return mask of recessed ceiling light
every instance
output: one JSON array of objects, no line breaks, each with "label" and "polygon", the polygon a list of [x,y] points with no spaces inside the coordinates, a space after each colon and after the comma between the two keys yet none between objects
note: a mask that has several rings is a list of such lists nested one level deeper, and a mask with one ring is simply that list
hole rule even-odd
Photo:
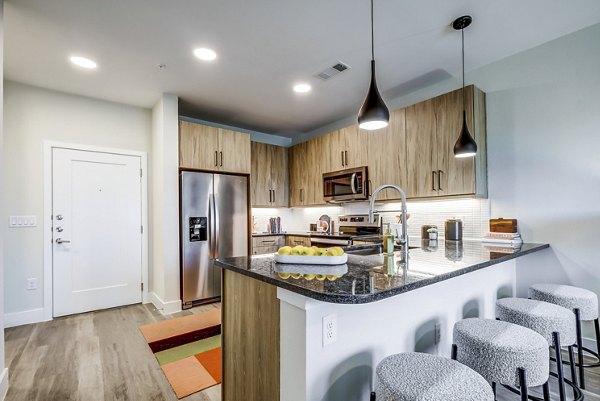
[{"label": "recessed ceiling light", "polygon": [[215,60],[217,56],[215,51],[212,50],[207,48],[198,48],[194,50],[194,55],[198,58],[205,61],[210,61]]},{"label": "recessed ceiling light", "polygon": [[293,90],[298,93],[306,93],[311,91],[311,85],[304,83],[301,83],[294,85]]},{"label": "recessed ceiling light", "polygon": [[70,59],[71,63],[80,67],[87,69],[96,69],[97,67],[97,63],[92,60],[84,57],[78,56],[71,56]]}]

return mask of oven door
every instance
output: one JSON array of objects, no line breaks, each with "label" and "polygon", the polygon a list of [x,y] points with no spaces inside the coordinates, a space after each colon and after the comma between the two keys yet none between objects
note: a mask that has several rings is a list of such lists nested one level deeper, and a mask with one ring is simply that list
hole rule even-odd
[{"label": "oven door", "polygon": [[368,181],[367,172],[367,166],[339,171],[323,174],[323,192],[324,200],[328,202],[337,202],[348,201],[367,200],[368,196],[367,181]]}]

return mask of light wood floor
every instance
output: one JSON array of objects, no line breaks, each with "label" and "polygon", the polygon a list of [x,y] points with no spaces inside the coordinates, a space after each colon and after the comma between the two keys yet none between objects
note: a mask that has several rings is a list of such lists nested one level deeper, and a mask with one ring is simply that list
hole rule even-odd
[{"label": "light wood floor", "polygon": [[[6,329],[6,362],[9,369],[10,386],[6,401],[176,401],[177,399],[154,357],[138,329],[140,325],[219,308],[221,304],[213,304],[199,307],[170,316],[165,317],[151,305],[136,305],[56,319],[52,321]],[[600,368],[587,369],[585,401],[600,401]],[[219,385],[185,398],[184,401],[221,401],[221,386]],[[499,387],[498,401],[516,401],[520,398]],[[555,393],[556,387],[552,384],[553,400],[559,399]],[[571,392],[567,390],[567,394],[570,400]]]},{"label": "light wood floor", "polygon": [[[9,369],[9,390],[6,400],[11,401],[113,401],[177,401],[176,397],[139,330],[140,325],[219,308],[221,304],[212,304],[191,309],[171,316],[165,317],[151,305],[136,305],[54,319],[53,321],[5,329],[6,364]],[[220,401],[221,386],[218,385],[185,398],[184,401]]]}]

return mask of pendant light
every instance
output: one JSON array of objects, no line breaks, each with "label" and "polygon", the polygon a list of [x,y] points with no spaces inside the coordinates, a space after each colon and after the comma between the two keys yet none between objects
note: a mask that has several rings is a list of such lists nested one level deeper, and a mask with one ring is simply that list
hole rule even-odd
[{"label": "pendant light", "polygon": [[456,19],[453,23],[453,29],[461,31],[462,47],[462,91],[463,113],[463,122],[461,131],[458,139],[454,146],[454,156],[457,158],[461,158],[474,157],[477,152],[477,145],[470,133],[467,126],[465,100],[465,77],[464,48],[464,29],[471,25],[472,19],[470,16],[466,15]]},{"label": "pendant light", "polygon": [[371,69],[371,83],[365,100],[358,114],[358,120],[359,128],[367,130],[375,130],[383,128],[388,125],[389,117],[389,111],[380,94],[377,87],[375,73],[374,46],[373,10],[373,0],[371,0],[371,48],[372,52]]}]

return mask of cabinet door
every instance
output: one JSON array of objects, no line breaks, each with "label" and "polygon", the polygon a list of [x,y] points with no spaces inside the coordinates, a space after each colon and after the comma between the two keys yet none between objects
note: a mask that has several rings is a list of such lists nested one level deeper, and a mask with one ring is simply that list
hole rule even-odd
[{"label": "cabinet door", "polygon": [[271,145],[251,141],[251,201],[252,206],[272,206],[273,202],[271,187],[271,174],[272,168]]},{"label": "cabinet door", "polygon": [[345,145],[344,148],[344,168],[354,168],[363,166],[367,164],[367,142],[370,135],[378,131],[373,131],[359,130],[357,125],[355,124],[339,131],[343,137]]},{"label": "cabinet door", "polygon": [[307,158],[306,151],[307,147],[306,142],[293,146],[290,150],[290,204],[292,207],[305,205],[307,197],[306,191],[307,177],[308,171],[306,162]]},{"label": "cabinet door", "polygon": [[407,163],[408,187],[408,191],[412,197],[426,197],[437,196],[437,158],[436,133],[435,100],[431,99],[406,108]]},{"label": "cabinet door", "polygon": [[[462,100],[462,90],[457,90],[435,98],[436,106],[437,136],[438,170],[438,196],[444,196],[470,194],[475,194],[475,177],[474,170],[475,158],[458,158],[454,157],[453,149],[462,128],[463,105]],[[467,114],[467,125],[470,132],[474,136],[473,113],[473,86],[465,88],[465,102]]]},{"label": "cabinet door", "polygon": [[218,164],[219,132],[217,128],[189,122],[185,121],[179,121],[179,165],[183,168],[187,168],[205,170],[219,170]]},{"label": "cabinet door", "polygon": [[309,205],[318,205],[325,204],[323,197],[322,183],[323,165],[322,161],[326,154],[325,147],[326,140],[322,137],[318,137],[306,142],[305,150],[306,154],[306,162],[304,170],[307,177],[306,190],[307,199],[304,204]]},{"label": "cabinet door", "polygon": [[346,142],[343,130],[337,130],[339,131],[334,131],[323,136],[323,140],[324,152],[325,152],[323,165],[325,169],[324,172],[329,172],[343,170],[345,167],[345,157],[344,152],[346,149]]},{"label": "cabinet door", "polygon": [[288,151],[286,148],[278,146],[266,145],[269,147],[270,163],[271,188],[274,192],[273,206],[280,207],[289,207],[289,174]]},{"label": "cabinet door", "polygon": [[229,172],[250,174],[251,170],[251,152],[250,135],[236,132],[224,129],[219,129],[219,169],[225,172]]},{"label": "cabinet door", "polygon": [[[375,131],[364,131],[367,139],[368,169],[370,191],[371,195],[375,189],[384,184],[394,184],[400,186],[406,193],[407,197],[411,196],[408,186],[407,173],[406,144],[405,115],[405,110],[401,109],[391,112],[389,125],[383,129]],[[378,194],[378,199],[384,200],[399,199],[400,197],[397,191],[387,189]]]}]

